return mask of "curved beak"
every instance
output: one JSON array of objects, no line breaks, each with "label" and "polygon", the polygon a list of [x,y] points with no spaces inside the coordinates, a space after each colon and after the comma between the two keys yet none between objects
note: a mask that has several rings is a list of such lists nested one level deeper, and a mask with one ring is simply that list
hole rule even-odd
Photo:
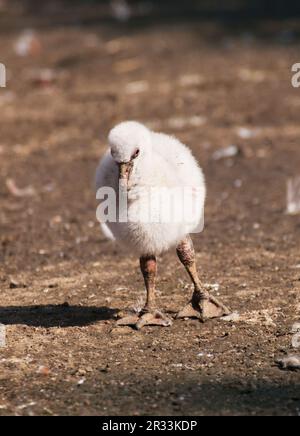
[{"label": "curved beak", "polygon": [[123,162],[118,164],[119,166],[119,180],[122,181],[126,182],[126,184],[128,183],[132,170],[133,166],[133,162],[129,161],[131,162]]}]

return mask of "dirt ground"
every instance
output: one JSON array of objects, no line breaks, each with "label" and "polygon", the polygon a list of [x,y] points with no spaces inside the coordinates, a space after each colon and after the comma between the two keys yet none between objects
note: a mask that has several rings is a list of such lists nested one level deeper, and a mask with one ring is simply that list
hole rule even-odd
[{"label": "dirt ground", "polygon": [[[300,317],[299,217],[285,214],[287,179],[299,174],[300,91],[291,87],[291,65],[299,61],[299,42],[290,29],[299,29],[299,23],[268,23],[245,26],[177,21],[136,25],[104,24],[42,25],[31,16],[29,22],[36,33],[27,56],[19,56],[14,49],[28,22],[15,20],[0,29],[1,59],[8,71],[7,89],[0,89],[1,126],[0,147],[0,288],[1,292],[0,323],[6,325],[6,346],[0,349],[0,415],[141,415],[300,415],[300,373],[279,370],[274,359],[291,351],[291,327]],[[116,122],[126,119],[137,119],[156,129],[175,134],[192,148],[206,174],[208,189],[205,232],[194,237],[203,283],[220,284],[218,292],[222,301],[240,314],[238,322],[211,321],[204,325],[195,320],[177,320],[170,329],[146,328],[138,332],[126,327],[117,328],[115,318],[118,310],[136,305],[145,296],[136,256],[129,257],[101,235],[95,216],[97,204],[93,190],[94,171],[105,148],[107,132]],[[159,260],[159,304],[165,311],[174,313],[186,303],[191,293],[188,279],[174,252],[169,252]],[[213,159],[214,151],[236,144],[240,153],[231,158]]]}]

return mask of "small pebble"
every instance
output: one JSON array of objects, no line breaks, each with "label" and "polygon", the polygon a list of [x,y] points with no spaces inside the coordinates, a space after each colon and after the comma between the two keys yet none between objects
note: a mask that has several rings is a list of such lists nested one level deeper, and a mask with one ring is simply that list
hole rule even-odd
[{"label": "small pebble", "polygon": [[9,285],[10,289],[25,288],[26,288],[26,285],[25,284],[18,281],[13,278],[11,278],[10,281]]},{"label": "small pebble", "polygon": [[300,332],[300,322],[297,322],[293,324],[292,328],[291,333],[296,333]]},{"label": "small pebble", "polygon": [[230,314],[221,318],[221,320],[228,322],[238,322],[240,320],[240,316],[238,312],[234,312]]},{"label": "small pebble", "polygon": [[220,160],[222,159],[236,156],[239,152],[239,148],[235,145],[231,145],[223,149],[220,149],[214,152],[212,156],[213,160]]},{"label": "small pebble", "polygon": [[50,369],[47,367],[42,365],[41,367],[40,365],[37,371],[37,373],[44,376],[48,376],[50,373]]},{"label": "small pebble", "polygon": [[300,355],[289,355],[283,358],[279,359],[278,359],[275,361],[281,369],[285,370],[289,370],[293,371],[300,370]]}]

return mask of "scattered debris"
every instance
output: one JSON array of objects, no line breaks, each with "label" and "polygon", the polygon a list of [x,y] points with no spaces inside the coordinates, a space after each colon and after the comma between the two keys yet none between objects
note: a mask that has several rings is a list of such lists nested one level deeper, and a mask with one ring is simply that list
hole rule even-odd
[{"label": "scattered debris", "polygon": [[204,82],[204,78],[198,74],[190,74],[188,75],[184,75],[179,78],[179,84],[184,87],[195,86],[197,86],[203,83]]},{"label": "scattered debris", "polygon": [[81,236],[83,237],[78,237],[75,239],[75,243],[78,245],[80,245],[81,244],[89,241],[89,238],[86,236]]},{"label": "scattered debris", "polygon": [[300,269],[300,264],[296,264],[296,265],[291,266],[292,269]]},{"label": "scattered debris", "polygon": [[237,188],[241,188],[243,184],[243,181],[240,179],[236,179],[234,182],[234,187]]},{"label": "scattered debris", "polygon": [[185,117],[178,116],[176,117],[172,117],[168,119],[164,120],[158,120],[148,121],[147,123],[148,127],[155,130],[165,128],[166,126],[174,130],[180,130],[184,128],[195,127],[199,127],[204,125],[207,121],[208,120],[204,117],[195,115],[197,116]]},{"label": "scattered debris", "polygon": [[103,373],[108,373],[110,370],[109,364],[107,364],[103,367],[99,368],[99,371]]},{"label": "scattered debris", "polygon": [[275,363],[278,364],[279,367],[284,370],[289,370],[293,371],[300,370],[300,356],[298,355],[288,355],[288,356],[278,359],[275,360]]},{"label": "scattered debris", "polygon": [[235,145],[231,145],[227,147],[222,149],[220,149],[218,150],[213,153],[212,158],[215,160],[221,160],[221,159],[233,157],[239,154],[239,148]]},{"label": "scattered debris", "polygon": [[28,29],[21,34],[21,35],[16,42],[14,48],[17,55],[22,57],[38,55],[41,51],[41,44],[39,39],[38,39],[37,35],[34,30]]},{"label": "scattered debris", "polygon": [[37,371],[37,373],[44,376],[48,376],[50,373],[50,369],[47,367],[42,365],[40,366],[39,367]]},{"label": "scattered debris", "polygon": [[20,282],[13,278],[11,278],[9,284],[10,289],[26,288],[27,286],[27,285],[21,282]]},{"label": "scattered debris", "polygon": [[287,185],[287,214],[291,215],[295,215],[300,213],[300,177],[298,176],[299,177],[292,178],[288,180]]},{"label": "scattered debris", "polygon": [[197,357],[201,357],[212,358],[214,357],[214,355],[210,353],[205,353],[201,352],[197,354]]},{"label": "scattered debris", "polygon": [[237,129],[237,133],[240,138],[245,139],[250,139],[256,136],[257,132],[256,130],[251,129],[243,127],[241,127]]},{"label": "scattered debris", "polygon": [[20,410],[22,410],[26,408],[31,407],[36,405],[36,402],[32,402],[34,401],[31,402],[27,404],[23,404],[18,406],[17,408]]},{"label": "scattered debris", "polygon": [[240,314],[238,312],[234,312],[230,314],[221,318],[220,319],[227,322],[236,322],[240,321]]},{"label": "scattered debris", "polygon": [[15,196],[16,197],[28,197],[36,195],[36,191],[32,186],[24,187],[26,188],[21,188],[17,187],[16,183],[13,178],[12,180],[10,178],[6,180],[6,186],[11,195]]},{"label": "scattered debris", "polygon": [[212,284],[208,283],[204,283],[203,286],[206,290],[215,292],[219,292],[220,288],[220,284],[218,283],[214,283]]},{"label": "scattered debris", "polygon": [[190,117],[173,117],[168,119],[167,122],[168,126],[173,129],[179,129],[177,130],[187,127],[199,127],[203,125],[207,122],[206,118],[202,116],[194,116]]},{"label": "scattered debris", "polygon": [[275,308],[271,310],[266,309],[260,310],[255,310],[247,313],[241,316],[241,320],[247,323],[252,324],[257,324],[264,325],[268,327],[276,327],[276,325],[271,316],[271,314],[272,314],[276,315],[277,309],[278,308]]},{"label": "scattered debris", "polygon": [[78,386],[80,386],[84,384],[86,380],[87,379],[84,378],[80,379],[77,383]]},{"label": "scattered debris", "polygon": [[300,347],[300,329],[299,332],[294,334],[293,338],[292,339],[292,347],[295,349],[299,349]]},{"label": "scattered debris", "polygon": [[[255,325],[255,324],[262,325],[269,327],[276,327],[276,324],[272,318],[271,315],[277,316],[279,309],[275,308],[272,310],[267,309],[250,311],[241,314],[236,311],[228,315],[221,318],[220,319],[227,322],[245,322],[246,324]],[[251,291],[247,291],[248,294]],[[244,292],[246,291],[241,291]]]},{"label": "scattered debris", "polygon": [[134,82],[128,83],[125,87],[125,91],[128,95],[139,94],[145,92],[149,90],[149,83],[146,81],[136,81],[138,82]]},{"label": "scattered debris", "polygon": [[52,217],[49,222],[51,228],[52,227],[53,227],[62,223],[63,221],[62,217],[59,215],[55,215],[57,216]]},{"label": "scattered debris", "polygon": [[300,322],[297,322],[293,324],[291,332],[294,334],[295,333],[296,333],[300,332]]}]

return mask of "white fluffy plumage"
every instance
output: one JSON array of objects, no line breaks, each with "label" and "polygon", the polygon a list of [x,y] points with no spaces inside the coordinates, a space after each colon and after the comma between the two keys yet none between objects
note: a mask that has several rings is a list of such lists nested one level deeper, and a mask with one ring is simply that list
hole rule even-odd
[{"label": "white fluffy plumage", "polygon": [[[96,178],[96,188],[108,187],[113,188],[115,192],[119,194],[119,164],[132,162],[132,168],[128,182],[127,190],[128,210],[128,222],[111,220],[102,225],[105,235],[114,239],[124,244],[136,254],[143,255],[157,255],[176,245],[187,235],[195,231],[203,217],[206,190],[203,173],[188,147],[175,138],[162,133],[154,132],[138,122],[128,121],[118,125],[111,130],[108,137],[109,148],[98,166]],[[197,215],[191,223],[181,218],[185,204],[181,194],[183,188],[192,188],[192,192],[197,192],[197,196],[190,201],[197,201]],[[155,201],[164,188],[178,190],[177,198],[175,198],[176,210],[172,211],[172,222],[166,222],[162,217],[169,206],[165,201]],[[135,220],[139,211],[150,214],[152,221],[148,222]],[[138,155],[133,161],[132,156],[138,151]],[[151,191],[151,195],[144,194]],[[116,212],[120,212],[119,207]]]}]

